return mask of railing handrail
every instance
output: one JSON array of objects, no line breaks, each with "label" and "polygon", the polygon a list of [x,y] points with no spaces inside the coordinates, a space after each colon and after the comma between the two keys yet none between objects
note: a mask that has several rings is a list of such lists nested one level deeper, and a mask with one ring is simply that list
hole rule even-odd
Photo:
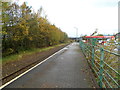
[{"label": "railing handrail", "polygon": [[[120,54],[116,53],[106,49],[102,46],[98,45],[95,45],[95,41],[92,39],[91,38],[91,43],[86,43],[82,42],[82,39],[80,42],[80,46],[82,50],[86,57],[89,57],[87,58],[91,57],[91,60],[88,61],[91,63],[91,66],[93,70],[96,74],[98,79],[99,79],[98,83],[101,88],[109,86],[111,88],[116,86],[113,86],[113,81],[114,83],[117,87],[120,87],[119,83],[118,82],[120,79],[118,78],[117,80],[115,79],[114,78],[111,73],[110,73],[106,70],[105,69],[106,66],[108,70],[109,69],[114,72],[114,74],[118,76],[119,77],[120,77],[120,73],[115,69],[108,64],[108,63],[104,61],[105,59],[104,54],[106,53],[104,52],[117,56],[115,57],[120,57]],[[100,58],[99,56],[95,54],[95,48],[98,48],[100,50],[99,55],[100,53]],[[95,58],[99,59],[99,62],[96,62]],[[107,81],[107,79],[108,77],[112,82],[112,86],[111,83],[108,79]],[[103,75],[104,74],[106,75]],[[106,77],[107,75],[107,78]]]}]

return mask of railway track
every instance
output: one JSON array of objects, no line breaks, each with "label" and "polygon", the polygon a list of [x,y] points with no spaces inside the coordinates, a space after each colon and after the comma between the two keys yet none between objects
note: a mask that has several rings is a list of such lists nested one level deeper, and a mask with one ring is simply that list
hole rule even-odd
[{"label": "railway track", "polygon": [[[4,85],[5,84],[19,75],[23,73],[36,65],[43,61],[44,61],[44,59],[41,61],[40,59],[39,61],[39,57],[36,61],[31,63],[32,64],[27,65],[24,67],[20,68],[20,69],[13,72],[6,76],[1,79],[0,80],[1,82],[2,80],[2,85]],[[66,45],[61,46],[63,47],[58,48],[58,50],[57,50],[49,55],[50,56],[46,56],[46,58],[47,58],[55,53],[59,51],[68,45],[70,44],[66,44]]]}]

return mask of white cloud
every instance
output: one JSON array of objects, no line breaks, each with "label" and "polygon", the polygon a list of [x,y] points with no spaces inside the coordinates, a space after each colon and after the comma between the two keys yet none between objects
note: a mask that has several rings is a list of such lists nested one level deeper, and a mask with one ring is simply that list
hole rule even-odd
[{"label": "white cloud", "polygon": [[89,34],[94,32],[97,27],[100,34],[101,33],[111,33],[109,34],[115,33],[117,32],[118,24],[118,11],[117,4],[118,0],[20,0],[20,2],[27,1],[29,6],[30,4],[36,11],[42,6],[45,11],[45,12],[48,16],[48,18],[51,23],[56,25],[56,26],[61,28],[63,32],[64,31],[68,33],[67,34],[70,36],[76,36],[76,30],[73,28],[76,27],[79,29],[79,35],[84,34]]}]

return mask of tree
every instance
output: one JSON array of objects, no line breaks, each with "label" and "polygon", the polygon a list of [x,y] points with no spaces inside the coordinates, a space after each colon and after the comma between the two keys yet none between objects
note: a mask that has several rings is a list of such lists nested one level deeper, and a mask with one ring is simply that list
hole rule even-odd
[{"label": "tree", "polygon": [[103,34],[99,34],[96,36],[105,36]]},{"label": "tree", "polygon": [[22,50],[27,50],[33,48],[39,48],[54,45],[65,42],[67,39],[67,34],[64,32],[63,32],[58,28],[54,25],[51,25],[46,17],[46,15],[42,17],[41,14],[41,13],[43,9],[41,8],[39,9],[37,13],[33,12],[32,13],[31,7],[27,6],[25,2],[20,6],[16,3],[3,3],[3,11],[2,15],[4,26],[3,24],[2,38],[3,46],[2,50],[3,52],[3,56],[6,56],[14,53],[18,53]]}]

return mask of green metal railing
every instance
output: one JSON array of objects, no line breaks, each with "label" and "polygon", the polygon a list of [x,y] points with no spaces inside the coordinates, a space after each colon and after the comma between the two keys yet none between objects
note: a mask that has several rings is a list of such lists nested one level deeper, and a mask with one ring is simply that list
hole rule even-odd
[{"label": "green metal railing", "polygon": [[118,67],[119,66],[119,62],[120,54],[116,53],[118,52],[113,52],[113,48],[115,48],[115,45],[112,44],[108,45],[104,46],[106,45],[102,45],[98,44],[98,40],[96,38],[93,38],[89,39],[87,43],[84,43],[81,39],[80,44],[80,46],[82,50],[90,65],[95,75],[97,81],[101,89],[102,88],[118,88],[120,87],[119,83],[120,79],[120,75]]}]

